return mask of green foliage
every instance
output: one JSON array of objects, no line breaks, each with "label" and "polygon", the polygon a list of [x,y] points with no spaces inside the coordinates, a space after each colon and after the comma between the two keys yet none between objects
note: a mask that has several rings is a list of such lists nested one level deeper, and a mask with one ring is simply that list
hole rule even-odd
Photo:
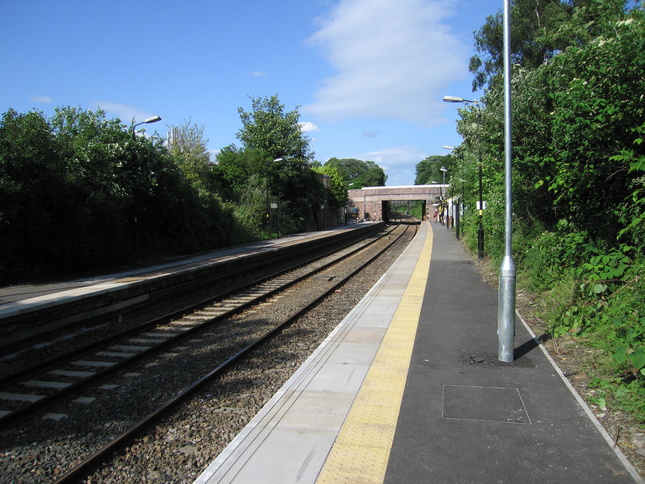
[{"label": "green foliage", "polygon": [[329,192],[331,197],[328,201],[330,206],[335,207],[343,207],[347,204],[348,198],[347,185],[339,171],[336,167],[330,165],[326,165],[318,168],[314,168],[315,172],[325,175],[329,177]]},{"label": "green foliage", "polygon": [[265,215],[269,215],[268,203],[278,203],[280,227],[281,234],[315,228],[319,208],[324,198],[323,187],[318,176],[310,168],[309,138],[300,131],[299,114],[297,110],[286,112],[277,95],[267,98],[252,98],[252,109],[249,113],[242,108],[238,109],[243,126],[237,135],[244,145],[242,151],[232,146],[218,156],[222,168],[222,172],[238,194],[247,190],[244,178],[256,173],[264,183],[267,199],[263,211]]},{"label": "green foliage", "polygon": [[435,156],[430,156],[416,164],[416,175],[414,185],[422,185],[436,183],[443,183],[443,172],[441,171],[441,167],[446,167],[450,173],[453,169],[454,157],[449,155],[442,156],[440,155],[433,155]]},{"label": "green foliage", "polygon": [[297,110],[286,112],[277,95],[269,97],[259,98],[251,98],[252,104],[252,109],[249,113],[242,108],[237,108],[243,125],[237,136],[246,148],[260,150],[272,159],[282,158],[289,161],[290,165],[295,162],[304,164],[309,157],[309,150],[308,137],[302,134],[299,123],[299,114]]},{"label": "green foliage", "polygon": [[346,159],[330,158],[323,166],[336,168],[339,173],[346,182],[348,187],[352,189],[359,189],[364,187],[381,186],[385,185],[387,178],[382,168],[372,161],[364,161],[356,159]]},{"label": "green foliage", "polygon": [[169,138],[167,141],[167,149],[177,165],[179,166],[187,180],[198,189],[202,189],[208,186],[208,178],[213,166],[210,161],[210,157],[207,147],[208,140],[204,138],[204,125],[196,125],[189,120],[180,125],[171,127]]},{"label": "green foliage", "polygon": [[127,264],[137,260],[152,259],[223,246],[230,242],[227,236],[234,224],[232,211],[223,208],[221,200],[215,195],[191,186],[177,162],[159,140],[140,137],[133,139],[130,127],[121,124],[119,120],[108,120],[102,111],[94,112],[68,107],[58,108],[50,121],[40,112],[19,114],[11,110],[4,114],[0,126],[0,277],[5,282],[58,276]]},{"label": "green foliage", "polygon": [[[513,0],[511,14],[511,64],[531,69],[538,67],[551,59],[562,47],[562,41],[557,34],[562,26],[571,15],[571,9],[568,3],[560,0],[545,0],[538,2],[530,0]],[[473,91],[485,86],[501,76],[503,71],[503,15],[501,9],[494,15],[488,16],[485,23],[475,35],[475,48],[478,53],[470,59],[470,71],[474,74]]]},{"label": "green foliage", "polygon": [[[540,293],[546,301],[544,315],[556,336],[567,334],[597,348],[608,371],[601,379],[607,386],[599,388],[598,403],[604,405],[618,400],[645,413],[645,405],[635,405],[636,396],[645,396],[645,293],[642,282],[645,250],[645,108],[645,14],[642,7],[621,0],[568,2],[552,0],[537,3],[526,0],[512,2],[512,75],[513,253],[518,270],[518,282],[525,288]],[[475,251],[480,218],[474,208],[478,194],[478,165],[481,158],[483,171],[483,198],[488,204],[481,220],[485,234],[485,254],[498,264],[504,252],[504,96],[501,74],[502,62],[501,15],[489,18],[475,38],[478,54],[471,63],[475,87],[487,86],[479,102],[461,109],[458,130],[465,140],[454,152],[456,161],[451,170],[451,188],[462,195],[465,208],[463,224],[465,242]]]},{"label": "green foliage", "polygon": [[217,156],[217,163],[221,176],[228,184],[237,195],[232,196],[239,200],[239,192],[244,190],[252,176],[257,176],[261,174],[265,184],[269,183],[269,174],[273,172],[272,167],[273,163],[269,156],[260,149],[246,148],[239,149],[234,145],[230,145],[220,150]]}]

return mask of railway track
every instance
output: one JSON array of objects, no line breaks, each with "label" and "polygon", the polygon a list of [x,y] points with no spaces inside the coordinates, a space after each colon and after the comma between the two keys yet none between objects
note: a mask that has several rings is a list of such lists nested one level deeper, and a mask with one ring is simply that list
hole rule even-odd
[{"label": "railway track", "polygon": [[[155,359],[167,359],[186,350],[193,340],[199,343],[217,325],[226,334],[238,332],[244,333],[243,341],[228,345],[222,335],[220,343],[226,350],[217,350],[218,363],[178,393],[176,389],[164,404],[157,405],[142,418],[135,416],[136,422],[127,424],[128,429],[102,446],[100,451],[90,456],[61,478],[61,482],[71,482],[103,460],[117,448],[124,445],[178,405],[203,385],[215,378],[250,351],[271,337],[326,295],[334,291],[349,278],[393,244],[403,233],[394,235],[392,227],[378,238],[349,248],[311,264],[263,282],[227,298],[204,305],[195,310],[184,310],[177,314],[155,320],[135,334],[120,335],[121,341],[111,340],[102,347],[94,346],[89,349],[90,356],[69,355],[61,361],[2,380],[8,385],[3,391],[27,388],[50,389],[48,393],[29,405],[21,406],[3,418],[5,425],[16,425],[17,421],[32,418],[35,412],[42,412],[45,407],[54,405],[61,406],[61,402],[81,393],[88,393],[90,388],[116,375],[123,375],[128,369],[155,366]],[[296,284],[317,285],[322,289],[317,296],[302,302],[301,306],[274,321],[253,324],[253,330],[242,328],[232,319],[242,311],[261,304],[279,306],[286,291],[298,291]],[[349,259],[363,257],[363,262],[354,264],[352,271],[338,270],[338,264],[347,266]],[[36,382],[54,382],[51,376],[66,377],[55,381],[56,385]],[[379,240],[382,247],[376,248]]]},{"label": "railway track", "polygon": [[[143,361],[182,343],[217,322],[288,288],[294,284],[321,271],[378,241],[378,236],[362,241],[320,259],[297,268],[286,270],[256,282],[223,298],[213,301],[203,301],[145,323],[137,328],[60,356],[0,379],[0,429],[17,424],[23,419],[51,406]],[[394,231],[392,226],[379,236],[384,237]]]}]

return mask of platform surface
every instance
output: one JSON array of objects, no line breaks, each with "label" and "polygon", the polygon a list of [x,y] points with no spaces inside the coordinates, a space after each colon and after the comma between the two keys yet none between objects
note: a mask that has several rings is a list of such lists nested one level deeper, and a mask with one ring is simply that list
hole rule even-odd
[{"label": "platform surface", "polygon": [[0,320],[21,314],[113,291],[117,291],[146,279],[162,278],[174,273],[184,272],[208,264],[213,264],[233,258],[274,251],[280,248],[299,243],[315,238],[347,230],[358,230],[369,227],[376,222],[368,222],[359,224],[354,222],[346,225],[314,232],[305,232],[274,239],[267,240],[186,256],[173,258],[136,267],[130,267],[120,270],[78,279],[41,283],[8,285],[0,287]]},{"label": "platform surface", "polygon": [[319,348],[195,482],[200,483],[380,483],[614,483],[643,482],[589,411],[519,317],[516,321],[515,359],[511,364],[497,361],[497,292],[482,282],[472,262],[450,229],[427,222],[406,251]]}]

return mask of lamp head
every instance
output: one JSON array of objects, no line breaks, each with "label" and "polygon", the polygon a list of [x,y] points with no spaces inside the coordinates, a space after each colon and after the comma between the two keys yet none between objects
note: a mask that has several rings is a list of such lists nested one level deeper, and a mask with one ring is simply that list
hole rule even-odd
[{"label": "lamp head", "polygon": [[444,102],[457,103],[474,103],[475,101],[470,100],[462,98],[463,97],[449,96],[444,96],[443,99]]}]

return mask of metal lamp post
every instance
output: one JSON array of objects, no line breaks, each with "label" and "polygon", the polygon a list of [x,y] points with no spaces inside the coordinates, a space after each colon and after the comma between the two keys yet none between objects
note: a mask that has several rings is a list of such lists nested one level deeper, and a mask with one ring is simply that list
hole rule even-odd
[{"label": "metal lamp post", "polygon": [[[271,206],[269,202],[269,163],[267,160],[266,167],[266,196],[267,218],[267,233],[271,239],[271,230],[272,226],[271,219]],[[273,160],[274,164],[276,162],[283,161],[283,158],[280,157]]]},{"label": "metal lamp post", "polygon": [[[511,84],[511,54],[510,19],[511,7],[510,0],[504,0],[503,33],[504,55],[504,128],[505,150],[505,252],[500,269],[498,297],[498,359],[503,362],[512,362],[514,358],[515,316],[516,290],[516,269],[512,255],[512,149]],[[447,96],[443,99],[447,102],[474,102],[459,98]]]},{"label": "metal lamp post", "polygon": [[[140,253],[139,233],[138,224],[137,201],[135,196],[133,193],[133,201],[134,217],[133,215],[135,246],[135,254],[138,261]],[[132,137],[133,141],[136,139],[135,130],[137,126],[144,124],[148,124],[157,122],[163,119],[157,115],[144,120],[144,121],[133,125],[132,130]]]},{"label": "metal lamp post", "polygon": [[[443,187],[441,187],[441,202],[443,217],[445,223],[447,228],[449,229],[449,217],[448,215],[448,220],[446,220],[446,216],[448,212],[447,209],[447,204],[444,198],[443,191],[442,193]],[[449,170],[444,167],[446,166],[442,166],[440,169],[443,175],[443,181],[442,185],[446,185],[446,172]]]},{"label": "metal lamp post", "polygon": [[[460,237],[461,215],[461,208],[463,201],[462,199],[464,191],[464,180],[460,178],[456,181],[461,181],[461,189],[458,196],[456,198],[456,207],[454,220],[456,220],[454,224],[456,237],[459,241]],[[455,148],[452,146],[444,145],[443,148],[449,150],[454,151]]]},{"label": "metal lamp post", "polygon": [[135,130],[137,126],[144,124],[148,124],[157,122],[163,119],[159,116],[154,116],[144,120],[145,121],[133,125],[132,130],[132,138],[134,141],[135,137]]},{"label": "metal lamp post", "polygon": [[504,0],[504,121],[505,149],[505,254],[500,268],[498,302],[498,360],[505,362],[513,362],[514,356],[515,316],[516,282],[516,268],[512,256],[512,150],[511,127],[511,59],[510,15],[511,9],[510,0]]},{"label": "metal lamp post", "polygon": [[[478,259],[482,260],[484,256],[484,240],[483,217],[483,199],[482,162],[481,145],[478,150],[478,160],[479,182],[479,191],[478,214],[479,218],[478,239]],[[443,100],[446,102],[455,103],[476,104],[478,109],[478,121],[481,130],[481,109],[478,101],[475,101],[453,96],[444,96]]]}]

